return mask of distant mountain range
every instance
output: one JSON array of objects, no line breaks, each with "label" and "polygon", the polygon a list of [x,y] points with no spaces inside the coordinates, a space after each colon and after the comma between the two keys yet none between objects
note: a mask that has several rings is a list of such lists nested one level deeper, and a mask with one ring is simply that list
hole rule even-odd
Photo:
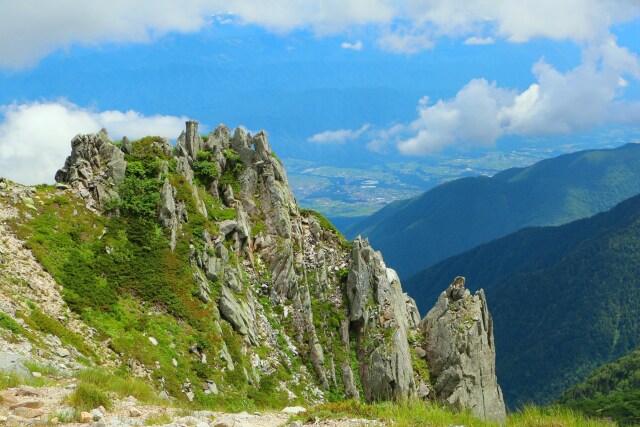
[{"label": "distant mountain range", "polygon": [[640,348],[626,356],[599,368],[590,374],[586,380],[563,393],[558,402],[592,416],[600,417],[604,416],[609,417],[622,425],[640,425]]},{"label": "distant mountain range", "polygon": [[350,238],[359,235],[368,237],[373,247],[383,252],[388,265],[397,270],[401,277],[405,278],[446,258],[528,226],[559,225],[609,209],[621,201],[640,193],[640,144],[628,144],[618,148],[582,151],[541,161],[529,167],[509,169],[490,177],[463,178],[440,185],[415,198],[392,203],[371,216],[347,228],[346,235]]},{"label": "distant mountain range", "polygon": [[[405,281],[405,288],[416,300],[420,309],[425,311],[456,274],[466,276],[470,290],[484,288],[494,317],[497,354],[497,372],[508,403],[512,406],[522,401],[549,402],[569,387],[581,380],[594,368],[627,354],[640,344],[640,196],[636,196],[621,203],[610,211],[560,226],[527,228],[443,261]],[[629,146],[618,150],[629,150]]]}]

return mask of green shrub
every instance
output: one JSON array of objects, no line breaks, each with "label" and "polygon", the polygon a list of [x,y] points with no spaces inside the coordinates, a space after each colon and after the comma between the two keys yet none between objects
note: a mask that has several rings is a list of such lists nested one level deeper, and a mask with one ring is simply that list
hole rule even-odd
[{"label": "green shrub", "polygon": [[138,171],[133,174],[128,174],[123,183],[119,186],[118,191],[121,198],[120,206],[125,214],[140,217],[151,218],[156,216],[157,209],[161,201],[159,190],[161,185],[160,180],[153,178],[143,178],[137,175]]},{"label": "green shrub", "polygon": [[73,393],[68,396],[68,403],[75,408],[81,411],[89,411],[98,407],[101,406],[108,410],[112,408],[113,404],[107,393],[102,388],[95,384],[84,382],[80,382],[77,386]]},{"label": "green shrub", "polygon": [[54,424],[50,421],[57,417],[59,423],[65,424],[66,423],[72,423],[80,421],[80,412],[73,408],[66,408],[62,409],[57,410],[49,416],[49,424]]},{"label": "green shrub", "polygon": [[8,315],[4,313],[0,312],[0,328],[10,331],[15,334],[23,334],[24,330],[13,318]]},{"label": "green shrub", "polygon": [[44,333],[51,334],[57,336],[64,345],[71,345],[86,356],[95,356],[95,354],[91,348],[87,346],[83,337],[67,328],[57,320],[47,315],[38,309],[33,309],[28,317],[23,317],[23,319],[35,329],[39,330]]},{"label": "green shrub", "polygon": [[216,164],[212,161],[211,157],[211,153],[206,151],[201,151],[197,153],[196,161],[194,161],[193,168],[196,178],[203,184],[208,184],[214,179],[218,177],[219,173]]},{"label": "green shrub", "polygon": [[237,215],[237,211],[232,208],[227,208],[218,204],[209,208],[209,215],[212,219],[216,221],[231,220],[236,219]]},{"label": "green shrub", "polygon": [[237,194],[240,190],[240,184],[238,180],[240,173],[244,170],[244,166],[245,167],[240,158],[240,155],[231,149],[225,149],[223,154],[227,162],[225,166],[225,170],[220,179],[221,184],[230,185]]},{"label": "green shrub", "polygon": [[130,158],[145,159],[150,160],[165,159],[169,156],[161,149],[163,143],[163,138],[159,136],[148,136],[132,142],[133,152],[131,155],[127,156],[127,162]]},{"label": "green shrub", "polygon": [[89,384],[94,385],[103,391],[116,393],[119,397],[123,398],[128,396],[132,396],[143,403],[153,403],[157,401],[157,395],[154,389],[146,382],[140,379],[121,373],[118,375],[94,368],[90,368],[79,372],[77,378],[83,384]]},{"label": "green shrub", "polygon": [[160,413],[162,414],[158,414],[152,415],[145,420],[145,425],[168,425],[172,423],[173,420],[174,419],[165,413]]}]

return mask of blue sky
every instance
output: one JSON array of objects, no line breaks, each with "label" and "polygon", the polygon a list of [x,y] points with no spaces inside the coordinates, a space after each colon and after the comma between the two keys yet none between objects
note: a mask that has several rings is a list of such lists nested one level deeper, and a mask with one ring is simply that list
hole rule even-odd
[{"label": "blue sky", "polygon": [[269,132],[270,141],[281,157],[292,157],[341,164],[357,162],[370,165],[393,159],[418,160],[438,153],[480,151],[515,143],[526,145],[542,136],[548,144],[556,136],[566,142],[566,136],[584,137],[608,128],[637,139],[640,125],[640,3],[632,0],[475,0],[387,1],[383,0],[299,1],[214,0],[62,1],[0,2],[0,175],[26,183],[49,182],[68,154],[72,135],[106,127],[115,139],[125,135],[132,138],[153,134],[177,138],[187,118],[197,119],[205,132],[220,123]]}]

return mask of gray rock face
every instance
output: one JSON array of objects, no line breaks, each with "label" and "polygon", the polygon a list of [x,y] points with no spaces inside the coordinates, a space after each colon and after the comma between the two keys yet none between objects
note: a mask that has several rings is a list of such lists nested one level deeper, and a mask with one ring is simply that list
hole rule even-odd
[{"label": "gray rock face", "polygon": [[203,151],[205,146],[203,141],[198,132],[198,123],[195,121],[186,121],[186,129],[178,138],[175,149],[176,155],[179,157],[183,157],[188,160],[189,164],[192,164],[196,159],[198,152]]},{"label": "gray rock face", "polygon": [[0,352],[0,373],[4,373],[13,374],[25,379],[32,378],[32,375],[28,368],[23,365],[23,358],[17,354],[13,353],[4,352]]},{"label": "gray rock face", "polygon": [[493,322],[488,309],[484,293],[481,289],[472,296],[464,287],[465,279],[458,276],[454,281],[440,296],[435,306],[422,321],[420,326],[425,335],[426,345],[426,357],[432,377],[435,378],[435,392],[438,398],[449,403],[458,408],[470,409],[474,414],[483,419],[504,422],[506,413],[502,392],[497,382],[495,370],[495,350],[493,332]]},{"label": "gray rock face", "polygon": [[105,129],[96,134],[78,135],[72,140],[72,153],[66,160],[64,167],[57,172],[55,178],[56,182],[67,184],[78,191],[81,195],[93,198],[99,208],[110,198],[118,197],[115,187],[124,181],[126,169],[126,163],[123,152],[111,141]]},{"label": "gray rock face", "polygon": [[167,177],[160,192],[162,204],[158,214],[161,224],[170,231],[170,246],[172,250],[175,249],[178,228],[180,221],[177,205],[175,201],[175,190],[172,186]]},{"label": "gray rock face", "polygon": [[[199,136],[197,122],[189,121],[173,150],[166,140],[153,142],[165,153],[159,178],[168,175],[161,186],[158,219],[169,235],[171,250],[189,243],[189,260],[193,281],[192,294],[214,309],[215,323],[221,336],[220,321],[226,321],[236,333],[245,338],[244,349],[251,358],[252,369],[238,364],[247,381],[255,383],[282,363],[292,367],[292,358],[301,358],[315,372],[299,371],[315,388],[308,396],[322,394],[319,388],[338,388],[351,398],[364,398],[368,401],[438,396],[460,407],[469,408],[484,418],[499,419],[504,417],[501,393],[495,379],[492,326],[482,292],[472,298],[459,280],[444,295],[444,299],[421,324],[429,345],[414,340],[420,320],[415,301],[403,292],[397,274],[384,264],[381,254],[373,250],[366,240],[357,239],[351,248],[313,214],[299,209],[290,187],[282,164],[270,149],[265,132],[252,136],[240,128],[233,132],[221,125],[205,141]],[[126,140],[121,150],[111,143],[106,133],[74,137],[72,154],[55,179],[100,202],[112,196],[118,183],[123,182],[126,169],[124,154],[134,149]],[[420,357],[427,357],[438,386],[433,390],[413,371],[412,350]],[[204,185],[195,178],[194,163],[200,151],[207,151],[207,159],[217,170]],[[236,366],[224,341],[218,352],[227,369],[234,370]],[[187,207],[193,224],[202,228],[188,227]],[[250,346],[261,347],[261,352],[252,352]],[[416,349],[410,350],[409,335]],[[354,349],[358,363],[350,357]]]},{"label": "gray rock face", "polygon": [[219,307],[220,313],[224,319],[228,321],[237,332],[242,335],[247,337],[254,346],[259,344],[255,321],[255,310],[253,300],[249,297],[247,302],[241,298],[236,298],[232,292],[225,286],[223,285],[219,302]]},{"label": "gray rock face", "polygon": [[357,355],[360,362],[361,379],[366,399],[370,401],[381,399],[398,399],[414,396],[416,388],[408,340],[408,330],[413,326],[413,308],[408,303],[409,299],[402,291],[399,279],[395,271],[386,267],[379,252],[374,252],[367,242],[358,238],[354,243],[347,282],[347,296],[349,304],[349,312],[350,328],[355,329],[358,336],[358,344]]},{"label": "gray rock face", "polygon": [[347,398],[360,399],[360,395],[355,383],[354,373],[349,364],[345,359],[341,368],[342,374],[342,378],[345,389],[345,393]]}]

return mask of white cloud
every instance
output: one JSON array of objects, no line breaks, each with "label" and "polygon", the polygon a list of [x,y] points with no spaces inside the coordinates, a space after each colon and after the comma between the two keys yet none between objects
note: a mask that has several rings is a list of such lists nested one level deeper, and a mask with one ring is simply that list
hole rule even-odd
[{"label": "white cloud", "polygon": [[221,0],[184,0],[180,2],[169,0],[95,0],[90,2],[79,0],[52,1],[48,0],[32,0],[26,1],[0,0],[0,67],[21,68],[32,65],[53,51],[75,45],[97,45],[107,43],[149,42],[166,33],[198,31],[206,25],[232,25],[253,24],[281,34],[296,30],[309,30],[320,36],[352,33],[354,27],[371,31],[382,49],[402,53],[413,53],[432,48],[434,40],[441,36],[460,37],[470,42],[499,37],[514,42],[523,42],[536,37],[583,42],[601,41],[608,36],[611,25],[640,17],[640,2],[635,0],[477,0],[470,2],[466,0],[330,0],[307,2],[296,0],[236,0],[232,2]]},{"label": "white cloud", "polygon": [[468,38],[464,41],[465,46],[466,45],[483,45],[492,44],[496,41],[493,37],[483,37],[473,36]]},{"label": "white cloud", "polygon": [[70,140],[78,133],[93,133],[105,127],[113,138],[119,138],[125,135],[132,139],[148,135],[158,135],[176,138],[184,128],[185,117],[161,116],[145,116],[133,111],[122,112],[118,111],[95,112],[83,109],[64,101],[59,102],[37,103],[5,106],[0,109],[5,119],[0,123],[0,173],[5,177],[24,184],[51,183],[57,169],[62,167],[71,150]]},{"label": "white cloud", "polygon": [[370,128],[370,124],[366,124],[356,130],[347,129],[331,130],[315,134],[308,139],[311,142],[325,144],[342,144],[348,141],[354,140],[358,138],[366,132]]},{"label": "white cloud", "polygon": [[498,119],[498,114],[502,104],[509,101],[512,96],[511,92],[499,88],[483,79],[477,79],[470,82],[458,92],[454,99],[446,101],[439,101],[433,106],[427,105],[427,99],[423,99],[418,108],[419,117],[407,126],[406,130],[414,135],[401,141],[398,145],[399,150],[404,154],[423,155],[431,153],[452,145],[469,145],[490,146],[500,135],[502,131]]},{"label": "white cloud", "polygon": [[355,50],[358,51],[362,50],[363,46],[363,43],[359,40],[354,43],[351,43],[346,41],[342,43],[341,42],[341,47],[345,49]]},{"label": "white cloud", "polygon": [[66,48],[74,44],[95,45],[108,43],[148,42],[167,32],[187,32],[199,30],[207,21],[207,16],[218,11],[216,5],[204,0],[185,0],[178,2],[170,0],[98,0],[94,1],[70,0],[61,1],[35,0],[26,1],[0,0],[0,67],[22,68],[33,65],[41,58],[60,48]]},{"label": "white cloud", "polygon": [[397,30],[393,32],[388,32],[384,34],[379,38],[377,43],[380,48],[385,51],[398,53],[411,54],[415,54],[425,50],[432,49],[435,43],[430,39],[429,35],[423,32],[419,32],[414,29],[409,31],[405,30]]},{"label": "white cloud", "polygon": [[472,80],[459,91],[453,99],[438,101],[431,106],[425,98],[418,107],[418,118],[403,127],[402,135],[395,137],[400,152],[411,155],[424,155],[452,146],[491,146],[501,135],[542,135],[565,134],[586,130],[601,124],[640,124],[640,102],[622,100],[624,76],[640,80],[640,61],[636,55],[611,40],[599,46],[584,49],[582,63],[575,68],[563,73],[557,70],[543,60],[534,65],[532,70],[536,81],[525,90],[520,92],[500,87],[483,79]]},{"label": "white cloud", "polygon": [[387,24],[398,16],[399,10],[396,4],[389,0],[334,0],[312,1],[286,0],[236,0],[232,2],[217,1],[217,3],[228,3],[220,6],[228,13],[235,15],[244,23],[258,25],[279,33],[284,33],[298,29],[310,29],[318,35],[333,35],[341,33],[354,26],[375,25]]}]

